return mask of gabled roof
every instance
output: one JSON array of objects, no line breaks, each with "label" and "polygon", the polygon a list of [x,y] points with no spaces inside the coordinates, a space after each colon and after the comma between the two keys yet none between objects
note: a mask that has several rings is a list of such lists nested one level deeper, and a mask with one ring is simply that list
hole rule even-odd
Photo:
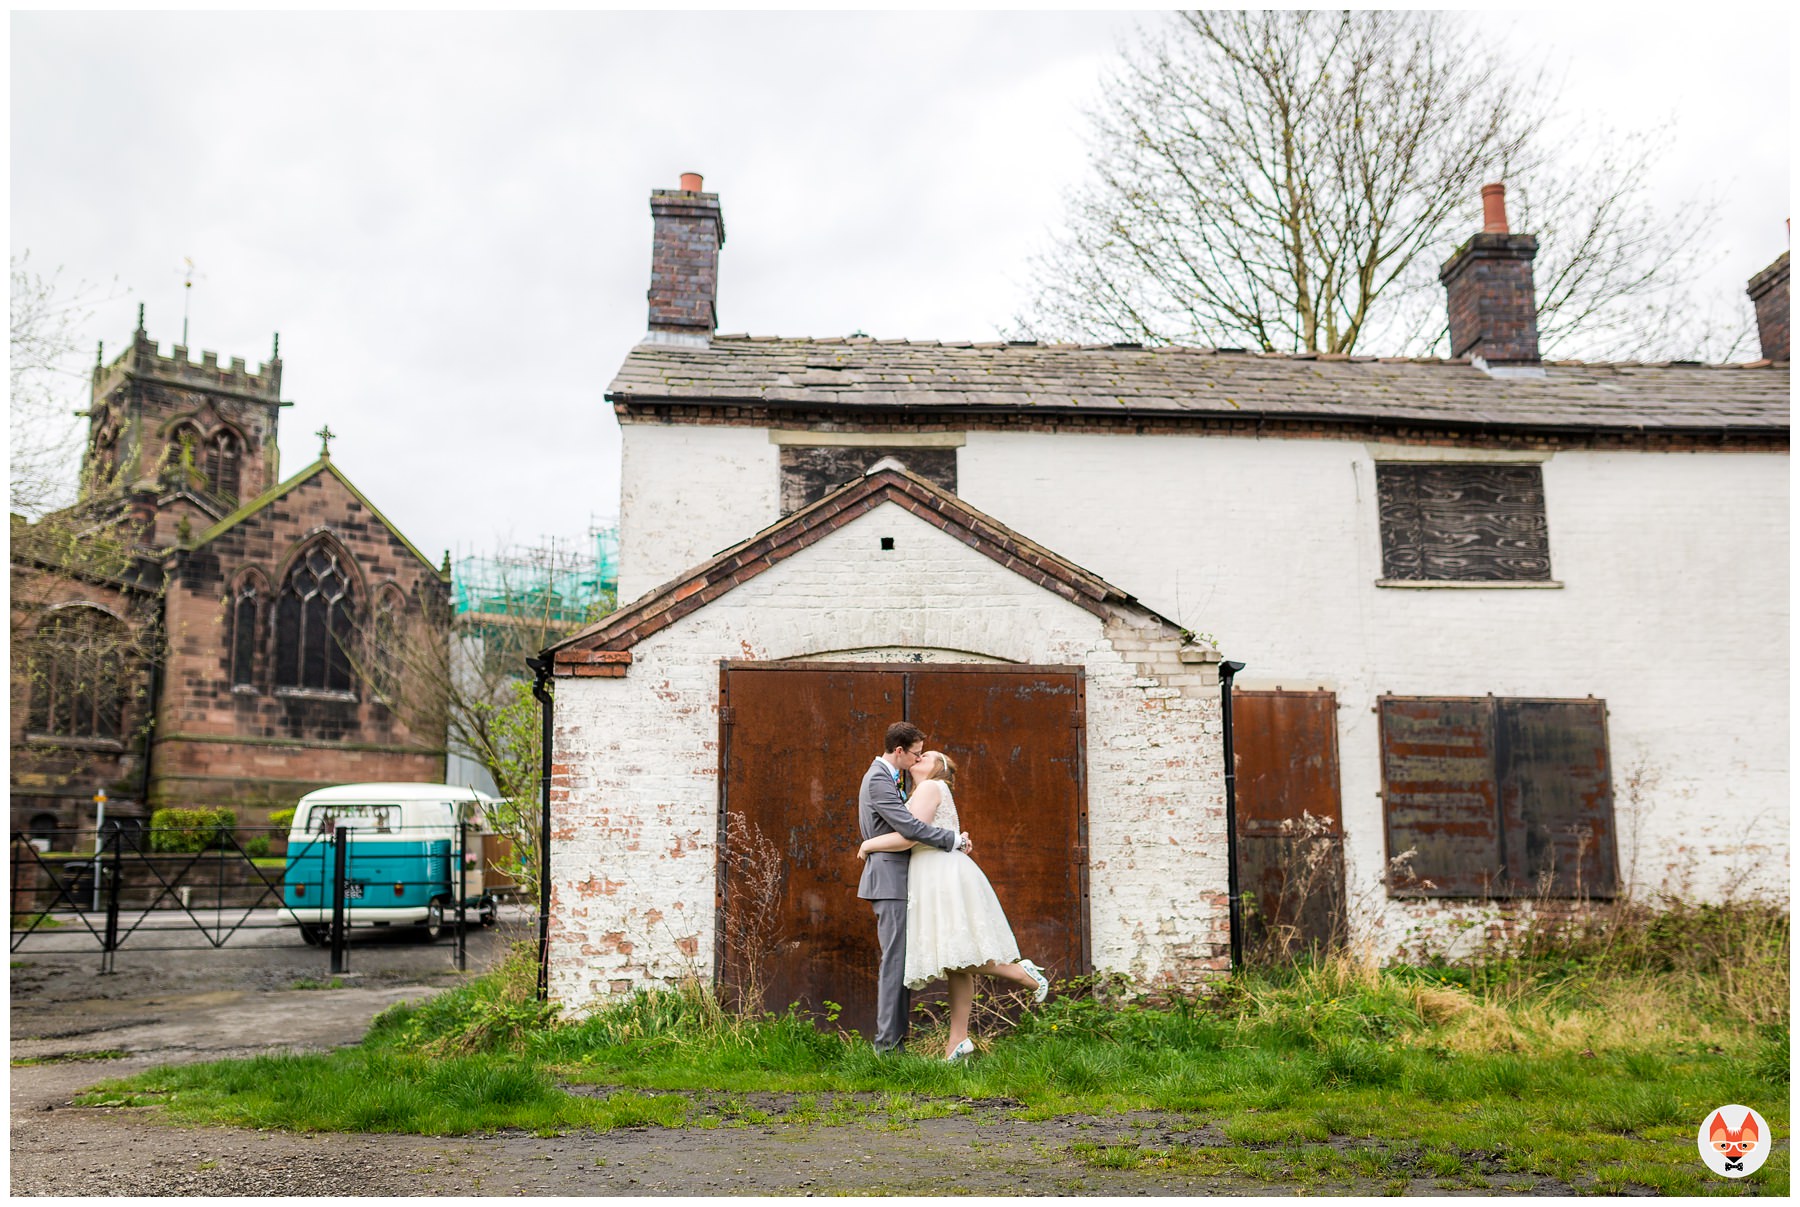
[{"label": "gabled roof", "polygon": [[442,570],[422,554],[410,541],[344,474],[328,457],[322,457],[298,473],[238,507],[193,539],[186,547],[197,548],[217,538],[320,474],[328,472],[350,492],[354,498],[410,552],[435,573],[442,575]]},{"label": "gabled roof", "polygon": [[780,520],[620,610],[546,648],[560,673],[594,676],[618,676],[631,661],[629,648],[885,503],[894,503],[1046,590],[1105,619],[1113,606],[1131,606],[1179,631],[1181,625],[1145,607],[1131,595],[1021,535],[930,482],[902,468],[878,467]]},{"label": "gabled roof", "polygon": [[886,341],[855,337],[831,340],[720,335],[705,346],[641,343],[630,352],[607,392],[614,404],[732,405],[871,412],[1011,412],[1293,419],[1523,427],[1784,432],[1788,425],[1789,372],[1787,362],[1729,365],[1549,362],[1542,377],[1490,376],[1467,360],[1304,354],[1257,354],[1210,348]]}]

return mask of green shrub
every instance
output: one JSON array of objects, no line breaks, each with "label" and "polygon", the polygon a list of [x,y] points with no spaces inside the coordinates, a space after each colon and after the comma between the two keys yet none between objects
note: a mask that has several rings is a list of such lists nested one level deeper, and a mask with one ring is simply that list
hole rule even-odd
[{"label": "green shrub", "polygon": [[268,856],[272,848],[272,841],[267,835],[256,835],[245,841],[243,845],[244,853],[252,858],[263,858]]},{"label": "green shrub", "polygon": [[290,828],[296,812],[296,807],[273,811],[269,816],[269,824],[271,828],[284,830]]},{"label": "green shrub", "polygon": [[194,853],[224,845],[224,840],[235,832],[236,812],[223,808],[162,808],[154,811],[151,818],[150,845],[152,851],[162,853]]}]

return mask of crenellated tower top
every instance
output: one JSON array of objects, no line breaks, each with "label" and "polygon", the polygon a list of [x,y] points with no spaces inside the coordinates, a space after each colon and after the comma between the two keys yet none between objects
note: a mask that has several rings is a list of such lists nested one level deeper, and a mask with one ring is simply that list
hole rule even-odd
[{"label": "crenellated tower top", "polygon": [[282,362],[279,358],[279,335],[275,337],[275,354],[252,373],[243,358],[234,357],[222,368],[217,352],[203,350],[197,363],[190,359],[190,349],[174,343],[165,357],[140,325],[127,349],[109,364],[95,367],[93,393],[96,401],[110,393],[128,377],[159,381],[168,385],[222,392],[257,401],[280,403]]},{"label": "crenellated tower top", "polygon": [[217,353],[203,350],[197,363],[183,345],[173,344],[166,355],[145,331],[141,306],[138,324],[126,349],[108,364],[103,353],[94,367],[83,490],[88,496],[132,495],[154,525],[154,544],[169,544],[170,534],[162,531],[185,514],[191,524],[210,523],[279,481],[278,431],[281,400],[282,365],[277,334],[270,357],[253,371],[242,357],[221,364]]}]

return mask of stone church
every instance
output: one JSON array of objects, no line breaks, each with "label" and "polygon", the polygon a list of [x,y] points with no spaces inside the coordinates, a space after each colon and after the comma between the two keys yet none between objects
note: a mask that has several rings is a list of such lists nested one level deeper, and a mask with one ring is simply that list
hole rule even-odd
[{"label": "stone church", "polygon": [[449,564],[435,565],[355,486],[329,455],[330,427],[324,427],[318,458],[284,479],[277,435],[283,410],[278,336],[270,360],[255,370],[205,351],[197,364],[180,345],[165,357],[144,330],[141,308],[138,327],[122,355],[94,367],[81,497],[73,507],[34,523],[12,518],[12,830],[60,847],[91,840],[75,832],[94,825],[97,792],[106,792],[106,818],[140,825],[156,807],[229,806],[247,834],[312,788],[352,781],[442,781],[445,765],[445,725],[389,699],[382,689],[382,637],[402,631],[424,634],[427,647],[447,632]]}]

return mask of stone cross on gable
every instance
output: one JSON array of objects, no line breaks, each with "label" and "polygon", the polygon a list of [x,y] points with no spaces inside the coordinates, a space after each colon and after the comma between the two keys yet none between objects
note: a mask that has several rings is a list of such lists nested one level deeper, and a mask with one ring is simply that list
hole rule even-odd
[{"label": "stone cross on gable", "polygon": [[328,460],[330,455],[329,448],[330,442],[335,436],[327,424],[313,434],[320,436],[322,444],[320,458]]}]

